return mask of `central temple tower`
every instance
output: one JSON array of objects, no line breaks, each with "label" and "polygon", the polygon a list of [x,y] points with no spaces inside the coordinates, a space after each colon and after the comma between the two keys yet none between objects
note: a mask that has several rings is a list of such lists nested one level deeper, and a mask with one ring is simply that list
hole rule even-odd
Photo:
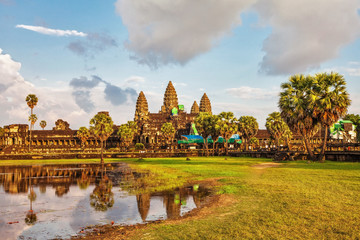
[{"label": "central temple tower", "polygon": [[161,113],[170,113],[173,108],[178,108],[178,99],[176,91],[171,81],[169,81],[164,96],[164,100],[163,104],[164,104],[161,108]]}]

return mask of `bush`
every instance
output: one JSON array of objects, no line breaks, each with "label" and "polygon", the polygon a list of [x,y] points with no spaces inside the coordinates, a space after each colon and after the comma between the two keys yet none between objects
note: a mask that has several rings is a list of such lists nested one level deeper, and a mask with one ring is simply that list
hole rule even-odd
[{"label": "bush", "polygon": [[135,146],[136,151],[137,150],[141,150],[145,149],[145,147],[143,143],[136,143]]}]

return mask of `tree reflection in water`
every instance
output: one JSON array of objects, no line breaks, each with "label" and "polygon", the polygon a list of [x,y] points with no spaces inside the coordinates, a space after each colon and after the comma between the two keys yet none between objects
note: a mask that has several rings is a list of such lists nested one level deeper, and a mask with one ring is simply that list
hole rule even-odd
[{"label": "tree reflection in water", "polygon": [[37,217],[35,212],[33,211],[32,206],[32,202],[36,200],[37,196],[35,192],[31,183],[31,175],[32,177],[31,171],[29,175],[29,179],[30,193],[28,194],[28,198],[30,201],[30,209],[27,213],[25,219],[25,223],[28,225],[32,225],[37,221]]},{"label": "tree reflection in water", "polygon": [[114,199],[112,189],[112,182],[105,173],[105,177],[104,175],[104,168],[102,164],[101,173],[101,179],[94,189],[92,194],[90,196],[90,205],[97,211],[106,211],[114,205]]},{"label": "tree reflection in water", "polygon": [[90,183],[90,180],[88,174],[87,175],[84,171],[83,173],[82,171],[81,176],[78,180],[77,178],[77,184],[81,190],[85,190],[89,187]]}]

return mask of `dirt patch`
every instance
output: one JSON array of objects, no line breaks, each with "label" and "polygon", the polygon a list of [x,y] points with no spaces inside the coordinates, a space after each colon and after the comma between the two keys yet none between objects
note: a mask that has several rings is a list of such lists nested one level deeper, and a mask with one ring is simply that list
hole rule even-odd
[{"label": "dirt patch", "polygon": [[[214,210],[218,207],[224,207],[234,203],[237,200],[228,195],[219,195],[213,194],[208,197],[207,201],[203,204],[201,208],[194,209],[188,213],[183,216],[176,219],[162,220],[158,220],[146,223],[127,226],[114,226],[110,224],[104,225],[94,226],[82,229],[77,236],[72,237],[73,240],[78,239],[88,239],[92,240],[99,239],[111,239],[118,240],[127,239],[141,229],[145,229],[152,226],[156,224],[176,224],[193,219],[199,219],[212,214]],[[195,183],[205,186],[210,189],[214,190],[216,186],[222,185],[217,181],[220,179],[211,179]]]},{"label": "dirt patch", "polygon": [[263,163],[251,166],[252,167],[258,169],[263,169],[273,167],[277,167],[283,164],[279,163],[271,162],[266,162],[268,163]]}]

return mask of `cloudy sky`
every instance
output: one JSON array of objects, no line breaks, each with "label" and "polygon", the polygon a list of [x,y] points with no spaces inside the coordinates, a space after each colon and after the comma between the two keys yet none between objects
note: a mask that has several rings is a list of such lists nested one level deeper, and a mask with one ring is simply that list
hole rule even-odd
[{"label": "cloudy sky", "polygon": [[[336,71],[345,76],[352,103],[349,112],[360,114],[360,0],[222,0],[90,0],[39,0],[35,1],[21,0],[0,0],[0,126],[16,123],[27,123],[29,111],[25,101],[27,94],[34,93],[40,99],[34,110],[40,120],[47,120],[47,129],[51,129],[58,118],[68,121],[73,129],[89,125],[89,120],[99,111],[109,111],[115,123],[120,124],[133,119],[137,95],[142,89],[147,97],[151,112],[158,112],[162,104],[165,87],[170,80],[174,83],[180,103],[189,111],[194,100],[198,102],[205,91],[212,102],[213,112],[233,111],[237,117],[248,115],[256,116],[262,129],[269,112],[278,111],[277,103],[281,83],[286,81],[291,75],[299,73],[310,74],[327,71]],[[40,129],[37,123],[34,129]]]}]

